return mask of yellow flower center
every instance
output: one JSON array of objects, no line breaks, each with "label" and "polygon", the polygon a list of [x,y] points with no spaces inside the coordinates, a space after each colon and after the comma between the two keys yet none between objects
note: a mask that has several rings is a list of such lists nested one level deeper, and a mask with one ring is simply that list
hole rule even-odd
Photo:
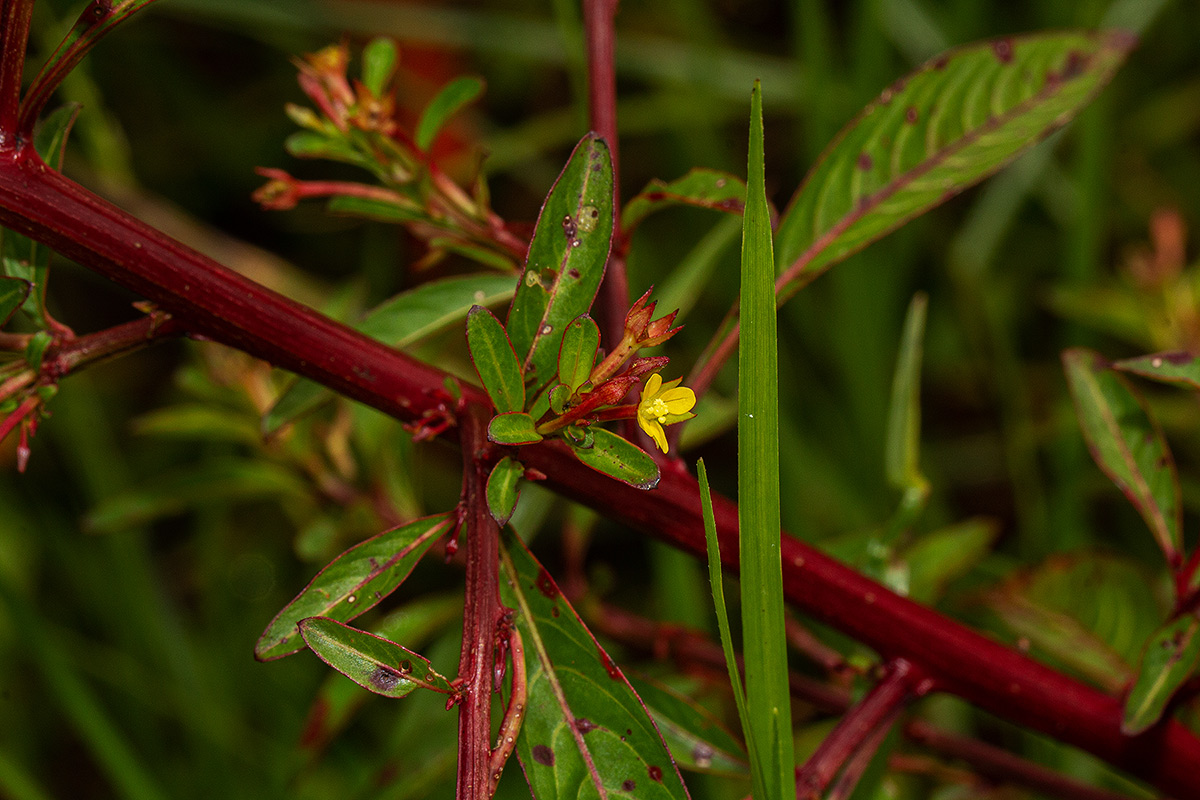
[{"label": "yellow flower center", "polygon": [[670,410],[666,402],[660,398],[656,398],[644,408],[643,413],[647,418],[657,418],[657,421],[661,424],[665,423],[667,414],[669,414]]}]

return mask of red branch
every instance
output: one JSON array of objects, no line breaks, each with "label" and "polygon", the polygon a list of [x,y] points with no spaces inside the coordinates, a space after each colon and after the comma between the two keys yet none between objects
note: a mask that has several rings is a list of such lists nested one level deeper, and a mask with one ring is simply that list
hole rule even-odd
[{"label": "red branch", "polygon": [[0,144],[6,143],[17,126],[22,76],[33,4],[33,0],[1,0],[0,5]]},{"label": "red branch", "polygon": [[486,436],[487,417],[483,408],[476,407],[463,416],[460,424],[464,471],[463,487],[466,527],[466,587],[463,630],[458,679],[464,682],[459,721],[459,750],[456,797],[460,800],[489,800],[494,786],[492,762],[490,713],[492,698],[496,640],[499,631],[500,609],[498,576],[499,564],[499,528],[489,512],[486,496],[487,468],[485,459],[489,445]]},{"label": "red branch", "polygon": [[[28,149],[0,151],[0,224],[40,241],[151,300],[181,319],[188,329],[308,377],[409,423],[436,409],[446,373],[381,344],[242,277],[115,208],[44,166]],[[786,598],[797,607],[877,650],[886,659],[908,659],[934,681],[934,689],[951,692],[1001,717],[1082,748],[1180,798],[1200,796],[1200,741],[1179,723],[1171,720],[1136,738],[1120,732],[1121,701],[1051,669],[932,610],[896,594],[785,534],[781,543]],[[644,492],[602,476],[577,461],[564,444],[549,442],[521,449],[524,465],[548,476],[547,486],[622,522],[703,558],[705,547],[697,483],[682,467],[668,466],[656,491]],[[713,498],[724,562],[736,569],[737,508],[726,499]],[[464,384],[464,400],[469,406],[490,407],[480,389]]]},{"label": "red branch", "polygon": [[818,800],[843,765],[871,740],[877,748],[883,737],[875,735],[881,730],[886,734],[905,705],[916,693],[916,685],[919,678],[907,661],[898,660],[888,663],[884,676],[859,703],[849,709],[833,731],[828,735],[802,768],[796,772],[796,795],[799,800]]},{"label": "red branch", "polygon": [[623,317],[629,301],[624,251],[619,245],[623,240],[620,224],[619,150],[614,52],[614,22],[619,0],[584,0],[583,9],[588,59],[589,116],[592,128],[605,140],[610,149],[613,171],[614,225],[614,247],[607,265],[594,313],[604,334],[607,348],[613,348],[621,340]]}]

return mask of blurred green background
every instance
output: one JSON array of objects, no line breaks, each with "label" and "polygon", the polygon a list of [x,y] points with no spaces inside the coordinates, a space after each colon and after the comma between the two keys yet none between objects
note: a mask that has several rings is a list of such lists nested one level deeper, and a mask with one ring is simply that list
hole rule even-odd
[{"label": "blurred green background", "polygon": [[[622,195],[702,165],[744,174],[749,85],[764,80],[768,193],[781,210],[827,142],[886,85],[946,47],[996,35],[1116,22],[1144,28],[1142,45],[1087,113],[1000,174],[839,266],[788,304],[780,315],[785,527],[854,561],[899,500],[884,480],[883,446],[891,379],[904,312],[915,291],[930,295],[923,388],[922,466],[934,486],[931,504],[897,561],[924,598],[1099,686],[1118,689],[1165,610],[1166,572],[1143,522],[1091,462],[1075,422],[1058,357],[1065,346],[1089,345],[1114,358],[1200,345],[1197,271],[1185,235],[1200,213],[1200,6],[1185,2],[1028,2],[624,0],[618,17]],[[405,515],[449,509],[458,494],[456,455],[434,444],[412,445],[401,428],[360,407],[337,406],[264,445],[257,421],[287,377],[215,347],[174,342],[67,379],[39,431],[27,474],[16,475],[11,441],[0,450],[0,798],[452,797],[455,717],[435,697],[369,701],[333,742],[318,741],[309,706],[330,671],[307,652],[266,666],[252,660],[253,642],[271,618],[330,556],[387,524],[386,506]],[[376,32],[397,37],[404,51],[400,103],[414,116],[442,83],[463,72],[483,76],[488,91],[443,140],[445,159],[465,175],[482,149],[495,209],[508,220],[530,220],[586,122],[579,10],[574,0],[453,3],[349,0],[162,0],[102,43],[62,89],[60,100],[83,103],[65,171],[99,193],[261,281],[345,317],[429,276],[411,269],[421,249],[393,227],[328,216],[316,205],[266,213],[250,201],[257,166],[283,167],[302,177],[353,175],[286,156],[284,102],[303,102],[290,59],[345,37],[356,46]],[[633,292],[655,283],[688,326],[669,346],[671,376],[687,372],[737,292],[737,224],[693,208],[655,215],[637,232],[629,264]],[[585,566],[592,594],[658,618],[707,628],[710,612],[698,566],[618,528],[599,525]],[[129,295],[72,264],[54,263],[50,293],[54,314],[81,333],[136,317]],[[1089,759],[939,700],[923,711],[941,724],[982,735],[1083,777],[1122,785]],[[1188,531],[1197,523],[1197,417],[1194,397],[1144,386],[1181,466]],[[732,492],[735,446],[728,424],[734,372],[724,372],[704,424],[685,441],[684,459],[705,456],[718,488]],[[556,533],[565,519],[577,544],[595,521],[544,497],[526,498],[518,530],[545,528],[549,563],[571,562]],[[458,637],[450,598],[428,607],[425,653],[452,673]],[[455,597],[462,573],[431,556],[389,609],[422,597]],[[31,71],[78,13],[81,3],[41,0],[35,16]],[[470,376],[458,336],[422,344],[417,353]],[[887,797],[924,797],[942,784],[922,775],[892,780]],[[738,797],[747,784],[699,778],[696,796]],[[501,792],[522,796],[519,769],[510,769]],[[828,722],[809,712],[800,744]],[[467,265],[446,262],[434,274],[461,272]],[[922,567],[946,577],[931,590]]]}]

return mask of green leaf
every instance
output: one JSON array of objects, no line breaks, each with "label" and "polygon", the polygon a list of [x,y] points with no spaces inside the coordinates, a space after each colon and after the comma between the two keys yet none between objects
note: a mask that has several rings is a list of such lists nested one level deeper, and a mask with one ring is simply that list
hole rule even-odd
[{"label": "green leaf", "polygon": [[489,422],[488,431],[489,440],[498,444],[513,445],[533,444],[542,440],[542,435],[537,432],[535,420],[528,414],[523,412],[512,412],[497,415]]},{"label": "green leaf", "polygon": [[950,582],[968,573],[986,557],[999,534],[997,522],[987,519],[969,519],[957,524],[923,534],[903,551],[902,557],[908,568],[908,596],[917,601],[931,605],[940,600]]},{"label": "green leaf", "polygon": [[[374,309],[354,328],[358,331],[398,349],[403,349],[427,337],[459,324],[474,305],[493,305],[512,297],[515,286],[515,276],[480,273],[426,283],[391,298]],[[318,383],[301,378],[292,385],[263,417],[262,431],[269,433],[311,411],[335,394]]]},{"label": "green leaf", "polygon": [[1127,736],[1136,736],[1153,726],[1162,716],[1168,703],[1179,688],[1192,674],[1200,657],[1200,622],[1194,614],[1188,614],[1166,624],[1152,635],[1147,642],[1135,682],[1126,699],[1121,729]]},{"label": "green leaf", "polygon": [[1175,566],[1181,557],[1182,541],[1180,488],[1174,462],[1166,442],[1141,400],[1126,380],[1095,352],[1080,347],[1063,352],[1063,361],[1080,425],[1094,460],[1136,507],[1153,534],[1170,565]]},{"label": "green leaf", "polygon": [[498,525],[503,526],[507,524],[515,510],[519,498],[520,482],[524,473],[524,468],[520,463],[509,457],[504,457],[495,466],[490,474],[487,482],[486,493],[489,510]]},{"label": "green leaf", "polygon": [[[461,617],[462,599],[460,595],[441,595],[421,598],[400,607],[390,613],[377,625],[373,626],[371,632],[393,642],[403,642],[410,648],[422,648],[438,632],[449,627],[454,620]],[[344,729],[369,696],[367,692],[340,674],[330,674],[317,692],[304,725],[301,746],[310,750],[319,750]]]},{"label": "green leaf", "polygon": [[374,197],[363,197],[351,195],[339,195],[331,198],[328,202],[326,208],[331,213],[389,223],[403,223],[428,219],[427,215],[422,208],[400,195],[396,195],[394,199],[386,199]]},{"label": "green leaf", "polygon": [[30,294],[32,287],[32,283],[26,280],[5,276],[0,276],[0,328],[8,323],[12,316],[22,305]]},{"label": "green leaf", "polygon": [[502,414],[523,411],[525,406],[525,387],[520,364],[502,324],[490,311],[481,306],[476,306],[468,313],[466,327],[467,343],[475,369],[497,412]]},{"label": "green leaf", "polygon": [[636,196],[626,204],[621,216],[622,228],[626,233],[631,232],[644,218],[657,211],[673,205],[689,205],[721,211],[733,214],[742,214],[746,190],[745,182],[731,174],[707,168],[694,168],[681,178],[670,182],[654,179]]},{"label": "green leaf", "polygon": [[1117,361],[1111,365],[1119,370],[1163,382],[1200,390],[1200,358],[1184,351],[1172,351]]},{"label": "green leaf", "polygon": [[920,378],[927,304],[927,296],[919,292],[910,303],[905,322],[892,388],[891,403],[889,411],[885,462],[888,481],[895,488],[904,489],[926,483],[919,466],[920,428]]},{"label": "green leaf", "polygon": [[702,517],[706,536],[706,546],[710,583],[719,633],[740,724],[748,747],[752,771],[757,774],[762,771],[759,754],[760,746],[753,740],[754,732],[751,726],[741,674],[733,640],[723,585],[722,563],[709,483],[704,462],[701,458],[697,464],[699,489],[701,498]]},{"label": "green leaf", "polygon": [[688,796],[680,776],[645,707],[617,667],[592,636],[550,576],[508,528],[501,538],[501,602],[516,611],[515,622],[523,640],[527,663],[527,713],[517,741],[517,753],[536,800],[552,800],[583,797],[684,798]]},{"label": "green leaf", "polygon": [[888,88],[845,128],[808,175],[784,214],[777,236],[781,302],[837,262],[1001,168],[1019,154],[1071,119],[1106,83],[1134,44],[1134,38],[1125,32],[1055,32],[981,42],[946,52]]},{"label": "green leaf", "polygon": [[462,76],[445,85],[423,110],[415,132],[415,141],[421,150],[429,150],[435,140],[438,133],[449,119],[462,108],[476,99],[484,89],[484,82],[476,77]]},{"label": "green leaf", "polygon": [[361,686],[377,694],[393,698],[405,697],[418,687],[450,695],[453,691],[448,681],[434,670],[428,660],[393,642],[324,617],[310,617],[299,622],[299,631],[305,643],[324,662]]},{"label": "green leaf", "polygon": [[744,775],[748,772],[747,755],[738,740],[726,729],[718,718],[693,699],[663,684],[630,676],[630,684],[641,698],[678,765],[684,770],[723,775]]},{"label": "green leaf", "polygon": [[266,499],[282,499],[288,502],[302,502],[310,497],[311,489],[295,472],[280,465],[258,460],[234,458],[208,460],[203,466],[160,475],[122,493],[110,497],[99,504],[87,515],[84,525],[88,530],[98,533],[116,532],[213,503],[222,502],[227,503]]},{"label": "green leaf", "polygon": [[589,377],[594,366],[600,339],[599,328],[589,315],[582,315],[571,322],[564,333],[558,359],[558,380],[569,388],[568,396],[575,394]]},{"label": "green leaf", "polygon": [[595,426],[591,426],[587,429],[592,436],[592,444],[587,447],[573,447],[573,452],[580,461],[597,471],[641,489],[652,489],[658,484],[660,477],[658,468],[652,457],[635,445],[614,433]]},{"label": "green leaf", "polygon": [[308,159],[316,159],[323,158],[351,164],[371,170],[377,167],[357,150],[346,138],[337,133],[321,133],[306,130],[294,133],[288,136],[284,144],[286,152],[297,158]]},{"label": "green leaf", "polygon": [[261,434],[252,417],[231,412],[226,408],[221,408],[199,403],[191,403],[161,408],[143,415],[135,421],[134,430],[136,434],[194,439],[205,441],[230,441],[252,446],[261,444]]},{"label": "green leaf", "polygon": [[454,517],[448,513],[423,518],[377,535],[345,551],[318,573],[313,579],[270,623],[255,645],[255,657],[260,661],[272,660],[294,653],[303,647],[297,625],[305,618],[319,616],[347,622],[373,607],[402,583],[435,540],[452,526]]},{"label": "green leaf", "polygon": [[611,245],[613,226],[613,183],[611,157],[605,142],[592,133],[578,144],[543,205],[529,250],[525,270],[511,305],[506,327],[534,396],[555,377],[561,340],[567,324],[589,310],[601,282]]},{"label": "green leaf", "polygon": [[362,53],[362,76],[363,84],[374,97],[382,97],[395,72],[399,57],[399,48],[391,38],[381,36],[371,39],[364,47]]},{"label": "green leaf", "polygon": [[756,81],[751,97],[750,136],[746,206],[744,210],[740,300],[742,317],[738,367],[738,479],[740,568],[746,701],[754,796],[768,800],[794,797],[794,759],[787,664],[780,545],[779,417],[776,312],[770,210],[766,199],[761,86]]}]

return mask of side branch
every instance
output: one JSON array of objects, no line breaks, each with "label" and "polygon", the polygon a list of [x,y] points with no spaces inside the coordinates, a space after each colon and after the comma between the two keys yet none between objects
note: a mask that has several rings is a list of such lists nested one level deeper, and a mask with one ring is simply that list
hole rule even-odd
[{"label": "side branch", "polygon": [[13,148],[13,132],[16,130],[23,70],[33,4],[33,0],[1,0],[0,5],[0,150]]},{"label": "side branch", "polygon": [[[43,243],[155,302],[180,320],[193,335],[206,336],[300,374],[405,421],[414,421],[443,403],[445,373],[360,334],[231,271],[109,205],[46,167],[27,148],[0,158],[0,223]],[[1082,748],[1179,797],[1197,797],[1200,739],[1172,720],[1137,738],[1125,737],[1120,730],[1122,710],[1119,700],[1051,669],[932,610],[900,596],[785,534],[781,542],[785,595],[794,606],[874,648],[886,659],[905,658],[933,680],[935,690],[949,691],[1001,717]],[[702,558],[705,546],[697,483],[680,465],[665,465],[658,489],[645,492],[604,477],[578,462],[564,444],[552,442],[523,448],[521,457],[527,468],[546,474],[548,487]],[[736,568],[737,506],[714,496],[718,531],[729,568]],[[465,405],[488,409],[487,399],[478,388],[463,384]]]},{"label": "side branch", "polygon": [[825,789],[845,764],[869,743],[878,744],[889,729],[906,703],[916,694],[914,684],[917,679],[911,664],[898,659],[887,665],[885,675],[860,703],[852,707],[802,768],[796,772],[796,795],[799,800],[817,800],[824,795]]}]

